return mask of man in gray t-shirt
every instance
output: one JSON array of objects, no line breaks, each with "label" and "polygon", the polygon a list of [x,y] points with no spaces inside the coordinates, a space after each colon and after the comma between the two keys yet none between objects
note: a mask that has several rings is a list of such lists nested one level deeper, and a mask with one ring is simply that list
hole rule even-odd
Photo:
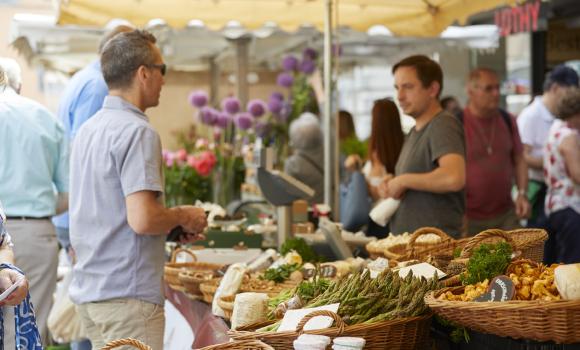
[{"label": "man in gray t-shirt", "polygon": [[416,120],[416,125],[411,131],[406,140],[396,165],[394,178],[385,181],[381,187],[381,192],[390,197],[401,199],[401,203],[390,222],[391,231],[396,234],[413,231],[423,226],[433,226],[441,229],[451,235],[460,237],[465,207],[464,189],[465,183],[465,149],[463,128],[458,120],[448,113],[443,111],[438,100],[442,86],[443,75],[439,65],[425,56],[411,56],[396,64],[393,68],[399,103],[404,112]]},{"label": "man in gray t-shirt", "polygon": [[156,350],[163,349],[164,313],[164,296],[162,287],[165,238],[170,229],[179,226],[191,234],[185,240],[194,240],[202,237],[199,233],[207,226],[203,209],[190,206],[166,208],[162,203],[163,183],[160,137],[149,123],[145,110],[158,104],[165,68],[160,51],[155,45],[155,38],[147,32],[137,30],[116,35],[102,50],[101,63],[103,75],[109,89],[101,110],[80,128],[75,138],[71,155],[70,226],[71,243],[77,258],[69,291],[71,299],[77,304],[81,321],[94,348],[99,349],[112,340],[130,337],[143,341]]}]

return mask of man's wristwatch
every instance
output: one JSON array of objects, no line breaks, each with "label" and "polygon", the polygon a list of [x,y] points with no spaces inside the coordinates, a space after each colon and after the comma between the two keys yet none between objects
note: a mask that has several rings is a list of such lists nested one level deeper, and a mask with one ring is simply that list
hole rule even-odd
[{"label": "man's wristwatch", "polygon": [[518,189],[518,196],[522,196],[526,198],[527,198],[527,190],[525,189]]}]

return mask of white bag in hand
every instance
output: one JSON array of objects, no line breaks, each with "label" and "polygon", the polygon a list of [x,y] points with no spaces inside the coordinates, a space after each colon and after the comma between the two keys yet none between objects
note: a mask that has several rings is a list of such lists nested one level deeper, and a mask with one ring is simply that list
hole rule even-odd
[{"label": "white bag in hand", "polygon": [[381,226],[385,226],[389,221],[392,216],[398,208],[400,204],[400,200],[392,198],[387,198],[376,205],[371,211],[369,215],[372,220],[377,224]]},{"label": "white bag in hand", "polygon": [[77,340],[81,340],[86,338],[86,333],[83,328],[79,317],[76,311],[75,305],[70,299],[68,291],[72,278],[72,273],[70,272],[64,276],[61,287],[56,296],[55,302],[49,314],[47,325],[54,339],[59,342],[66,343]]}]

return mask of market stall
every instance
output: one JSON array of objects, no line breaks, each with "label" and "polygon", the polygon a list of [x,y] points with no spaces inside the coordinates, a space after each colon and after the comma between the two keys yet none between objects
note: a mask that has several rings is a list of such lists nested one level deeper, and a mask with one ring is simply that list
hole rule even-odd
[{"label": "market stall", "polygon": [[[545,266],[538,262],[543,253],[543,245],[547,236],[545,231],[520,229],[515,231],[487,230],[472,238],[455,240],[435,228],[423,228],[410,235],[392,236],[366,244],[372,259],[354,258],[323,262],[305,241],[295,237],[279,252],[268,250],[247,264],[233,264],[226,269],[209,273],[199,270],[202,265],[182,265],[184,270],[180,275],[207,273],[195,282],[181,278],[182,286],[170,285],[175,289],[182,288],[183,292],[170,291],[169,295],[201,299],[211,305],[212,312],[230,323],[230,330],[215,340],[227,339],[232,341],[217,348],[232,349],[244,342],[259,341],[276,349],[325,349],[334,342],[335,348],[386,349],[424,349],[438,343],[439,348],[469,348],[486,349],[497,348],[498,344],[527,344],[528,348],[573,349],[580,340],[577,327],[580,308],[578,291],[578,268],[573,265],[559,265]],[[450,339],[470,334],[475,338],[472,347],[464,340],[454,345]]]}]

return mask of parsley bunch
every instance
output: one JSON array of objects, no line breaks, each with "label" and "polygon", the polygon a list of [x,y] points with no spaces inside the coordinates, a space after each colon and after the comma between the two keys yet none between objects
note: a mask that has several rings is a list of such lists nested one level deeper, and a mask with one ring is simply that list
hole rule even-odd
[{"label": "parsley bunch", "polygon": [[467,265],[467,271],[459,277],[464,285],[474,284],[494,277],[504,273],[511,260],[512,248],[507,242],[501,242],[496,244],[482,244],[474,250]]}]

